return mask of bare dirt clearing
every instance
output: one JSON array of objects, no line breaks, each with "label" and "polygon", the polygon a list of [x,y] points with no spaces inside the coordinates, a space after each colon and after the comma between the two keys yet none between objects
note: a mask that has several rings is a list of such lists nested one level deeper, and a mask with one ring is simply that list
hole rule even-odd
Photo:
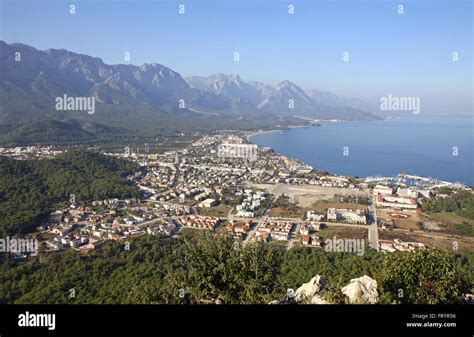
[{"label": "bare dirt clearing", "polygon": [[368,197],[369,195],[367,191],[355,189],[330,187],[311,185],[294,185],[280,183],[276,184],[251,184],[250,187],[266,190],[277,197],[283,195],[289,196],[294,202],[298,203],[300,207],[308,208],[312,208],[314,203],[321,200],[330,199],[336,195],[350,195]]}]

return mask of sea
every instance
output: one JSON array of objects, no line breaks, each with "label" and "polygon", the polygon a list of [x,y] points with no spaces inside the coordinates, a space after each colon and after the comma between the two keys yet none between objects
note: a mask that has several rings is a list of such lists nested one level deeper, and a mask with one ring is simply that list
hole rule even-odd
[{"label": "sea", "polygon": [[249,139],[258,146],[269,147],[281,154],[301,161],[312,166],[316,169],[342,175],[362,177],[393,177],[400,173],[435,178],[446,181],[462,183],[468,185],[474,185],[474,116],[441,116],[411,115],[398,118],[392,118],[381,121],[347,122],[328,122],[322,121],[317,126],[256,134]]}]

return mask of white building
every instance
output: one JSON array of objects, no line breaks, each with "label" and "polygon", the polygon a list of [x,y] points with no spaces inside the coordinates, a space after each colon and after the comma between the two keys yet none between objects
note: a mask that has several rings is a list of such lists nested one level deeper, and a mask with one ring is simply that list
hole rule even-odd
[{"label": "white building", "polygon": [[341,209],[329,208],[327,212],[327,219],[330,221],[339,221],[352,223],[357,224],[367,224],[367,218],[364,210],[361,209],[357,210],[345,209]]},{"label": "white building", "polygon": [[325,215],[316,213],[313,211],[308,211],[306,215],[307,220],[310,221],[322,221],[324,217],[324,216]]},{"label": "white building", "polygon": [[208,208],[217,205],[218,202],[215,199],[209,198],[207,199],[206,199],[200,203],[199,203],[198,207],[204,207]]},{"label": "white building", "polygon": [[418,192],[413,188],[398,188],[396,194],[400,197],[417,198],[418,194]]},{"label": "white building", "polygon": [[376,185],[373,190],[373,194],[376,195],[380,194],[383,195],[392,195],[392,188],[389,187],[384,185]]},{"label": "white building", "polygon": [[218,146],[217,154],[219,158],[242,158],[252,160],[257,160],[257,145],[253,144],[239,144],[224,142]]},{"label": "white building", "polygon": [[416,210],[418,206],[416,200],[413,198],[400,197],[392,196],[386,196],[378,195],[376,199],[376,206],[379,207],[384,207],[396,209],[409,209]]}]

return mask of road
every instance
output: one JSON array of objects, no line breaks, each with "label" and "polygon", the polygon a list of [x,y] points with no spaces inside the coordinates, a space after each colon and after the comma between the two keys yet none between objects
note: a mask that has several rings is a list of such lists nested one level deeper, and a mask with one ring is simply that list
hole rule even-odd
[{"label": "road", "polygon": [[336,222],[327,222],[323,221],[322,223],[328,227],[335,226],[349,227],[356,228],[360,228],[367,229],[368,227],[368,225],[348,223]]},{"label": "road", "polygon": [[368,220],[369,224],[368,233],[369,247],[379,251],[379,241],[378,234],[377,219],[376,212],[375,199],[373,198],[369,198],[368,205],[369,212],[368,215]]},{"label": "road", "polygon": [[233,207],[229,210],[226,220],[227,218],[227,221],[232,223],[235,217],[234,216],[232,213],[232,212],[234,209],[234,207]]},{"label": "road", "polygon": [[141,223],[134,225],[138,228],[145,226],[150,225],[152,224],[160,221],[164,219],[162,218],[156,218],[149,220],[141,222]]},{"label": "road", "polygon": [[301,223],[299,220],[296,224],[295,228],[290,232],[289,239],[287,245],[287,250],[290,250],[292,247],[295,240],[296,236],[300,229]]},{"label": "road", "polygon": [[243,242],[244,246],[248,241],[249,243],[249,239],[261,224],[263,224],[268,217],[268,216],[270,209],[267,209],[262,216],[254,219],[257,224],[255,225],[253,229],[248,232],[246,237],[244,241]]}]

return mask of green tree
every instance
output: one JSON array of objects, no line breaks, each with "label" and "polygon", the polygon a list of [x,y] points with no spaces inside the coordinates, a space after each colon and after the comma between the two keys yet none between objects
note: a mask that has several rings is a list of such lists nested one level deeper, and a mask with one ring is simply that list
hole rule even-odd
[{"label": "green tree", "polygon": [[273,292],[277,287],[277,275],[280,267],[282,251],[273,245],[261,243],[251,243],[245,246],[222,233],[215,235],[208,233],[203,233],[195,237],[193,241],[187,242],[180,258],[179,265],[168,278],[170,292],[168,301],[172,303],[206,303],[245,304],[268,303],[272,298]]},{"label": "green tree", "polygon": [[411,252],[400,252],[387,255],[383,262],[380,278],[378,282],[384,295],[384,299],[389,303],[414,304],[446,304],[459,302],[462,294],[469,291],[469,284],[465,274],[457,269],[455,267],[453,254],[431,249],[426,250],[418,250]]}]

